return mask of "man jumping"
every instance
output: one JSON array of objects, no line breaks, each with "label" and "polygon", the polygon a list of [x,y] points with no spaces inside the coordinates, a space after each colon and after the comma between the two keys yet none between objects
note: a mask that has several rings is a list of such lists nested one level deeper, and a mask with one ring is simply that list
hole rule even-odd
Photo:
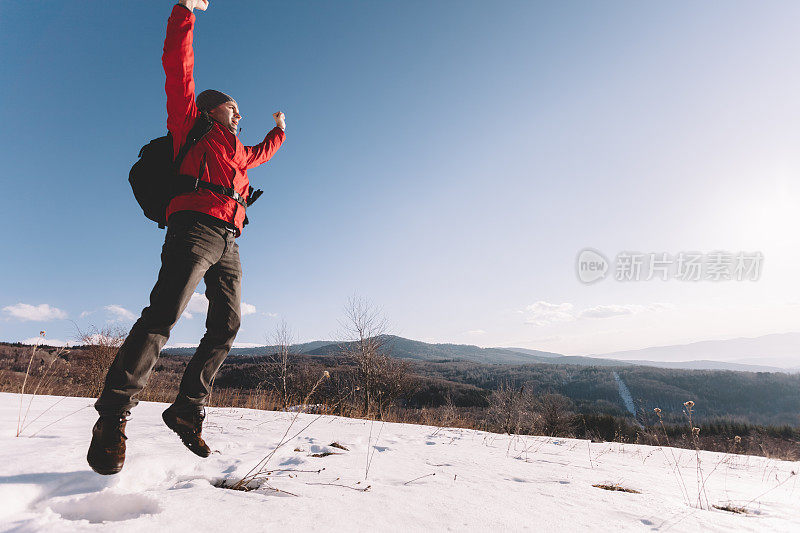
[{"label": "man jumping", "polygon": [[236,101],[225,93],[214,90],[202,91],[195,100],[193,39],[194,9],[205,11],[209,0],[181,0],[173,9],[168,21],[162,61],[166,76],[167,126],[173,137],[176,156],[195,122],[206,114],[214,121],[211,130],[187,152],[179,169],[179,174],[200,177],[206,181],[235,190],[240,199],[203,189],[175,196],[167,208],[167,232],[161,255],[161,267],[147,307],[133,326],[107,373],[103,391],[95,404],[100,416],[92,431],[92,440],[87,456],[90,466],[99,474],[115,474],[122,469],[125,457],[125,425],[131,409],[139,402],[135,397],[145,386],[161,350],[199,283],[203,278],[209,303],[205,334],[185,370],[175,402],[161,415],[164,421],[193,453],[206,458],[211,452],[201,435],[204,412],[212,380],[229,352],[240,325],[241,278],[242,272],[236,239],[243,229],[249,185],[247,170],[266,162],[274,155],[285,139],[285,116],[280,111],[273,114],[276,125],[257,146],[243,146],[236,134],[241,117]]}]

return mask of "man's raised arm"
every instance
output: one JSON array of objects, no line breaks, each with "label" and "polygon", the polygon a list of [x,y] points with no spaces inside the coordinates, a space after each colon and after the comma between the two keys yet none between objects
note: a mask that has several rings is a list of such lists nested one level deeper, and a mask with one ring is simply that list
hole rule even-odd
[{"label": "man's raised arm", "polygon": [[166,77],[165,87],[167,98],[167,127],[172,132],[177,147],[183,142],[198,113],[195,101],[195,87],[193,75],[194,58],[192,44],[194,20],[193,9],[205,10],[208,5],[208,0],[181,0],[173,9],[168,21],[162,61]]},{"label": "man's raised arm", "polygon": [[276,127],[271,130],[262,142],[254,146],[244,146],[245,151],[246,161],[245,165],[247,169],[255,167],[269,160],[279,148],[285,139],[285,130],[286,126],[284,113],[278,111],[272,115],[276,123]]}]

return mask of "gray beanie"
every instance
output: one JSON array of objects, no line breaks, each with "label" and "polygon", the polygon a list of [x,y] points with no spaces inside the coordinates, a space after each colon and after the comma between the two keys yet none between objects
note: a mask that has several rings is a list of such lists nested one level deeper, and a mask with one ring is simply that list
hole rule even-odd
[{"label": "gray beanie", "polygon": [[202,92],[196,97],[197,108],[201,111],[209,111],[226,102],[235,101],[232,97],[220,91],[210,89]]}]

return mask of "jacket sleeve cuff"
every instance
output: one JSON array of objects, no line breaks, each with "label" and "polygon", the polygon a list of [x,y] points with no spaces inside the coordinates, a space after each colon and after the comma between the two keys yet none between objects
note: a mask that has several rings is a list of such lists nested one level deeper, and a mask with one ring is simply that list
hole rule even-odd
[{"label": "jacket sleeve cuff", "polygon": [[285,138],[285,131],[276,125],[270,132],[269,135],[273,134],[280,138],[282,142]]}]

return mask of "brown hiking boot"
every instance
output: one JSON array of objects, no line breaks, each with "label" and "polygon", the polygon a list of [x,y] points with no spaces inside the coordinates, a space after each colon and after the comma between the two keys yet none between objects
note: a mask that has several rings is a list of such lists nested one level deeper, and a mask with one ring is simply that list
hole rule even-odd
[{"label": "brown hiking boot", "polygon": [[191,451],[197,455],[204,458],[210,455],[211,451],[201,436],[202,424],[204,418],[203,414],[199,412],[193,413],[183,413],[178,411],[173,405],[162,413],[162,418],[168,427],[177,433],[184,445]]},{"label": "brown hiking boot", "polygon": [[101,416],[92,429],[92,440],[87,455],[87,460],[92,469],[99,474],[106,475],[116,474],[123,468],[125,457],[127,437],[124,432],[127,419],[122,416],[111,417]]}]

